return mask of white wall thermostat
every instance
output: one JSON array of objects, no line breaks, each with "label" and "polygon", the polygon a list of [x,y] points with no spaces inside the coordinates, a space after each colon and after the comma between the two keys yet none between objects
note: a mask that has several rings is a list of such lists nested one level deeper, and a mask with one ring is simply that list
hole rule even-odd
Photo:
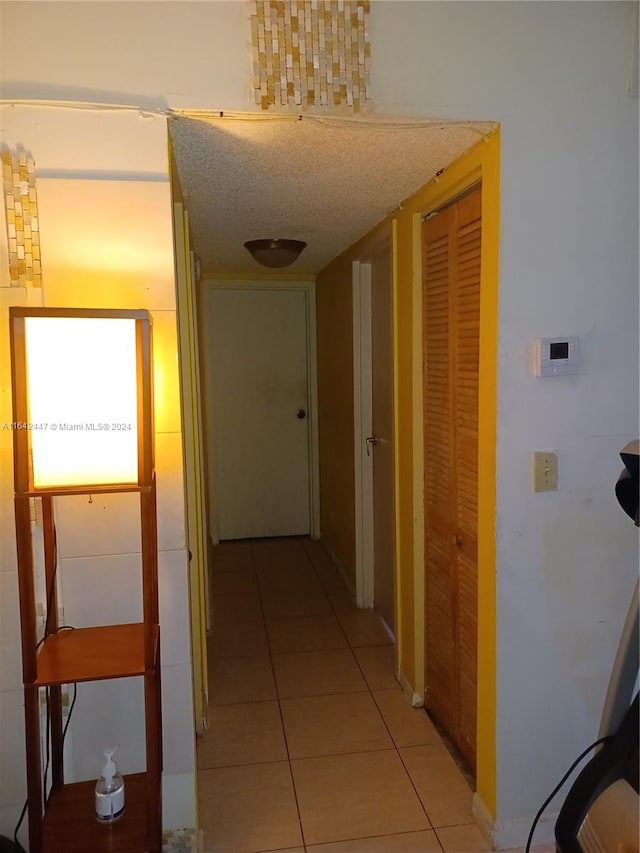
[{"label": "white wall thermostat", "polygon": [[535,376],[540,377],[574,375],[579,373],[579,337],[538,338],[536,342],[535,353]]}]

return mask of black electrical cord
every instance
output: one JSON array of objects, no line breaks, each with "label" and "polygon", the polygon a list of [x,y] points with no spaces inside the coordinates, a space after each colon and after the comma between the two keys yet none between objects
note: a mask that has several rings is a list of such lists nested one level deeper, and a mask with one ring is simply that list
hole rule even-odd
[{"label": "black electrical cord", "polygon": [[28,805],[28,800],[25,800],[18,822],[14,831],[14,842],[21,852],[22,853],[26,853],[25,848],[21,844],[17,837],[20,828],[24,820],[26,813]]},{"label": "black electrical cord", "polygon": [[[77,685],[74,681],[73,685],[74,693],[62,734],[60,756],[61,763],[63,759],[64,744],[77,696]],[[46,782],[50,759],[49,743],[50,721],[49,696],[49,690],[48,687],[46,691],[47,701],[47,744],[46,753],[47,759],[44,773],[43,790],[46,790]],[[57,769],[58,773],[61,771],[62,767],[59,763]],[[45,798],[45,814],[48,804]],[[69,630],[73,630],[71,627]]]},{"label": "black electrical cord", "polygon": [[614,735],[609,735],[600,738],[591,744],[578,756],[548,797],[540,808],[533,821],[525,849],[525,853],[530,853],[530,849],[534,833],[539,820],[549,804],[561,788],[578,765],[588,753],[596,747],[604,743],[613,739]]},{"label": "black electrical cord", "polygon": [[77,697],[77,685],[74,681],[73,686],[73,696],[65,724],[62,735],[61,746],[61,761],[63,754],[64,748],[64,744],[67,732],[75,705]]},{"label": "black electrical cord", "polygon": [[47,597],[47,609],[46,613],[44,631],[42,640],[37,644],[37,649],[49,634],[49,623],[53,596],[56,589],[56,580],[58,567],[57,550],[57,531],[54,523],[53,528],[53,555],[54,569],[50,587]]},{"label": "black electrical cord", "polygon": [[[47,686],[45,689],[46,715],[46,734],[45,739],[46,759],[43,777],[43,791],[46,791],[46,783],[50,761],[50,744],[51,722],[49,695],[49,689]],[[47,806],[46,797],[45,798],[45,814]]]},{"label": "black electrical cord", "polygon": [[[63,752],[65,739],[77,698],[77,685],[74,681],[73,686],[73,697],[62,734],[62,742],[61,755]],[[25,802],[14,831],[14,842],[22,853],[26,853],[26,851],[19,841],[17,836],[25,817],[28,806],[28,798]],[[47,763],[44,775],[45,784],[46,786],[46,776],[48,771],[49,757],[49,718],[48,689],[47,690]],[[74,630],[70,626],[67,630]]]},{"label": "black electrical cord", "polygon": [[[57,531],[54,524],[53,531],[53,552],[54,570],[47,596],[47,606],[43,636],[36,646],[36,652],[50,635],[49,626],[53,597],[55,591],[58,566],[57,551]],[[46,781],[50,760],[50,722],[49,689],[45,687],[46,703],[46,762],[43,777],[43,790],[46,790]],[[61,756],[63,755],[64,743],[77,697],[77,684],[73,683],[74,693],[65,725],[63,729],[61,745]],[[14,842],[22,853],[26,853],[17,836],[25,817],[28,806],[28,797],[24,804],[14,831]],[[75,630],[74,626],[60,626],[55,633],[62,631]],[[46,810],[46,797],[45,799],[45,812]]]},{"label": "black electrical cord", "polygon": [[[43,776],[43,788],[46,788],[46,781],[50,759],[50,718],[49,695],[49,689],[45,687],[46,703],[46,759],[45,768]],[[26,799],[14,831],[14,841],[21,851],[26,852],[18,840],[17,836],[25,817],[28,805],[28,799]],[[66,733],[66,726],[63,735],[64,742],[64,733]],[[45,808],[46,811],[46,803]]]}]

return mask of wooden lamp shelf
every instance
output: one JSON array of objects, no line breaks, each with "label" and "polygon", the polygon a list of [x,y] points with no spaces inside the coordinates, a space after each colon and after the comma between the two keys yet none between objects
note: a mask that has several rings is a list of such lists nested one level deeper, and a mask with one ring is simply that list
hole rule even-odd
[{"label": "wooden lamp shelf", "polygon": [[[126,624],[62,630],[46,638],[38,654],[36,686],[43,686],[137,676],[143,675],[148,668],[145,664],[145,640],[143,623]],[[153,644],[154,650],[152,667],[156,665],[159,636],[158,627],[153,626]]]},{"label": "wooden lamp shelf", "polygon": [[96,495],[101,494],[133,493],[148,492],[150,487],[136,484],[112,484],[108,485],[97,485],[78,487],[71,486],[67,487],[63,486],[47,488],[46,490],[33,488],[26,489],[24,494],[30,497],[37,497],[44,494],[61,497],[68,496]]},{"label": "wooden lamp shelf", "polygon": [[[161,775],[162,771],[162,730],[158,588],[156,487],[154,467],[151,319],[147,311],[22,308],[10,308],[13,421],[28,424],[40,401],[32,399],[32,389],[55,386],[56,395],[45,395],[48,405],[59,405],[58,392],[77,397],[84,386],[77,365],[87,351],[98,374],[95,384],[102,396],[109,387],[113,406],[119,405],[127,373],[136,378],[125,401],[132,414],[117,418],[135,438],[114,456],[105,446],[105,455],[115,467],[87,469],[103,461],[99,447],[83,457],[82,466],[76,467],[78,453],[56,454],[57,445],[38,444],[43,436],[27,430],[14,430],[15,511],[24,695],[29,843],[30,853],[160,853],[162,845]],[[67,496],[112,493],[137,492],[140,508],[142,609],[141,622],[69,629],[59,628],[56,577],[58,565],[57,535],[54,520],[54,500]],[[125,776],[125,812],[114,824],[97,822],[94,809],[95,780],[65,785],[62,685],[130,677],[143,678],[146,761],[146,772]],[[48,610],[47,637],[37,646],[35,578],[30,501],[41,500],[45,586],[44,595]],[[51,761],[51,790],[44,790],[40,688],[48,688],[48,745]],[[113,373],[114,334],[119,335],[130,360]],[[73,335],[86,344],[69,347],[67,337]],[[47,465],[52,459],[55,466],[53,478]],[[62,420],[46,412],[50,423]],[[36,468],[44,461],[44,474]],[[84,321],[99,321],[89,327]],[[41,486],[52,482],[66,485]]]},{"label": "wooden lamp shelf", "polygon": [[63,786],[51,794],[43,823],[43,835],[44,849],[49,853],[134,853],[145,853],[149,848],[149,831],[147,813],[151,784],[145,772],[124,776],[126,799],[124,815],[113,824],[100,824],[96,819],[93,807],[93,793],[95,781],[81,782]]}]

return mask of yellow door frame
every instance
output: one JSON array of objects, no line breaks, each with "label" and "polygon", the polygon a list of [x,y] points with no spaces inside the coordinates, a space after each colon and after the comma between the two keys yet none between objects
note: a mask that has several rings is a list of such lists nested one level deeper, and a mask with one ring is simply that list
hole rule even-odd
[{"label": "yellow door frame", "polygon": [[477,792],[488,811],[496,815],[496,613],[495,542],[498,301],[499,195],[500,134],[498,129],[489,137],[485,138],[404,203],[395,216],[394,247],[395,385],[396,448],[396,502],[399,632],[399,666],[402,683],[412,685],[414,705],[422,702],[424,691],[425,639],[424,610],[424,559],[422,337],[422,262],[421,229],[423,216],[452,199],[476,182],[482,181],[482,232],[480,329],[478,485],[478,623]]},{"label": "yellow door frame", "polygon": [[179,358],[181,388],[185,505],[187,533],[187,545],[189,552],[189,580],[191,644],[195,728],[198,733],[206,732],[208,695],[206,626],[206,602],[208,559],[204,491],[205,473],[202,462],[202,424],[199,407],[201,403],[198,392],[198,369],[197,310],[191,264],[189,224],[188,214],[181,202],[174,202],[174,231]]}]

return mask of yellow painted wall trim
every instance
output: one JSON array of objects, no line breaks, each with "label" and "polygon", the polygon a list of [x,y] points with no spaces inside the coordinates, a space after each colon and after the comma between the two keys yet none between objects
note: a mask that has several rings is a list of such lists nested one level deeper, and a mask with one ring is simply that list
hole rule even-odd
[{"label": "yellow painted wall trim", "polygon": [[496,550],[495,539],[496,493],[497,387],[498,321],[500,162],[500,136],[498,131],[483,150],[482,175],[483,181],[480,334],[478,485],[478,567],[479,577],[478,600],[479,621],[478,658],[478,716],[477,755],[482,774],[478,773],[477,791],[495,818],[497,805],[496,756],[497,675],[496,638]]},{"label": "yellow painted wall trim", "polygon": [[482,180],[482,240],[480,329],[478,519],[478,682],[477,791],[494,815],[496,804],[496,597],[495,574],[495,465],[497,394],[499,188],[500,135],[498,130],[453,163],[441,174],[403,203],[396,215],[396,247],[394,288],[396,335],[397,512],[397,545],[400,667],[412,682],[416,694],[424,691],[424,559],[422,361],[422,296],[421,229],[422,215],[436,209],[478,181]]},{"label": "yellow painted wall trim", "polygon": [[[414,417],[413,442],[413,515],[414,617],[414,640],[415,652],[414,691],[424,705],[425,675],[425,583],[424,560],[425,548],[424,525],[424,448],[422,424],[423,400],[423,353],[422,330],[422,217],[420,213],[413,213],[411,218],[413,255],[412,302],[412,357],[413,361],[412,382],[412,395]],[[418,422],[419,428],[415,428],[416,420],[416,413],[420,413]]]},{"label": "yellow painted wall trim", "polygon": [[[396,437],[394,444],[394,502],[395,524],[395,561],[396,565],[395,594],[395,625],[399,627],[396,631],[396,664],[398,668],[398,673],[407,681],[402,669],[401,663],[405,658],[405,634],[400,628],[402,620],[403,579],[400,570],[401,561],[399,520],[401,516],[400,508],[399,447],[399,443]],[[399,412],[398,389],[399,385],[398,366],[398,307],[397,303],[398,293],[398,224],[395,218],[392,222],[391,244],[392,264],[393,355],[393,424],[394,436],[398,436],[400,426],[398,416]]]},{"label": "yellow painted wall trim", "polygon": [[201,440],[195,390],[197,386],[194,332],[195,309],[191,301],[190,256],[188,217],[181,202],[174,202],[174,247],[176,266],[176,287],[179,361],[180,367],[183,439],[185,513],[188,549],[191,556],[189,563],[189,601],[191,628],[191,649],[195,727],[198,734],[206,731],[208,687],[207,674],[206,613],[204,572],[206,568],[204,508],[202,498],[199,450]]}]

